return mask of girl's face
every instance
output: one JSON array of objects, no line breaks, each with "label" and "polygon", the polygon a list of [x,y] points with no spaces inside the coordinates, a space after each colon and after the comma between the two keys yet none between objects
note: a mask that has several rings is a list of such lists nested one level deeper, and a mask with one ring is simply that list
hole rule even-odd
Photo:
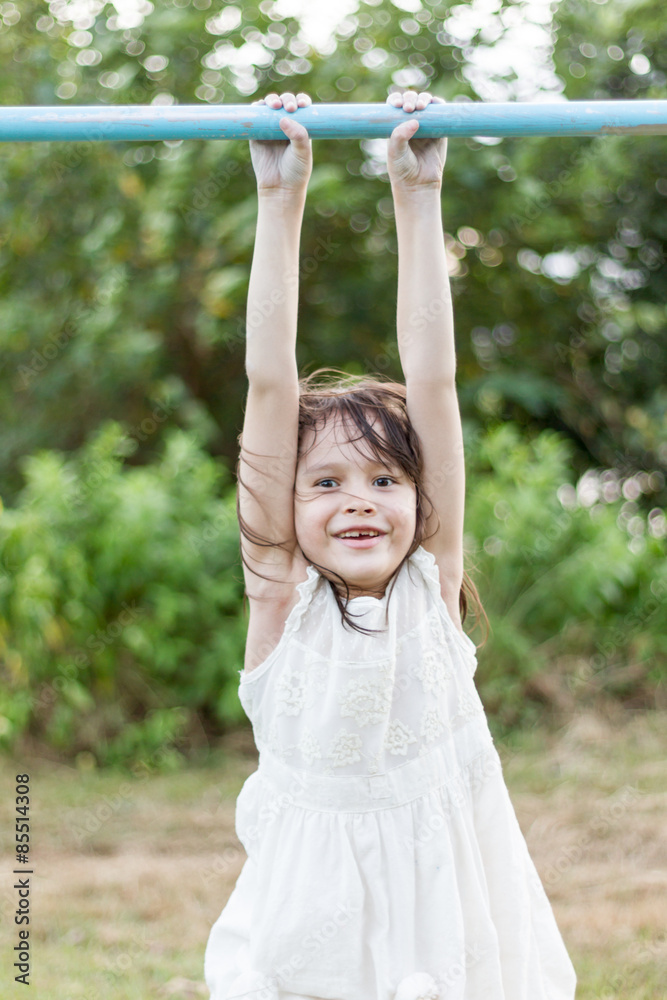
[{"label": "girl's face", "polygon": [[[304,556],[309,560],[337,573],[348,583],[351,597],[367,594],[378,597],[412,545],[416,527],[416,490],[414,484],[397,465],[378,462],[362,441],[350,442],[342,421],[336,417],[315,434],[308,430],[297,466],[295,488],[295,524],[296,536]],[[358,537],[361,532],[373,533],[373,537]],[[343,536],[352,531],[357,537]]]}]

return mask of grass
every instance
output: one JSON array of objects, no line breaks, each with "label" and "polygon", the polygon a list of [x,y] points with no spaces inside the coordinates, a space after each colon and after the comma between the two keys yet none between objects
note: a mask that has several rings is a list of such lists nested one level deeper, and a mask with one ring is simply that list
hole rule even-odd
[{"label": "grass", "polygon": [[[14,982],[7,957],[18,940],[12,918],[18,896],[12,888],[13,775],[27,771],[31,776],[31,982],[34,995],[43,1000],[185,1000],[209,996],[203,982],[203,956],[209,930],[233,888],[245,858],[234,832],[234,802],[246,777],[257,767],[251,733],[243,730],[209,755],[203,764],[170,774],[147,774],[137,778],[121,772],[89,770],[85,755],[77,767],[38,758],[0,761],[3,794],[0,815],[2,870],[1,996],[9,1000],[32,995]],[[542,878],[579,977],[578,1000],[664,1000],[667,977],[667,883],[664,833],[667,712],[610,718],[586,713],[575,717],[556,733],[536,728],[498,745],[510,794],[533,859]]]}]

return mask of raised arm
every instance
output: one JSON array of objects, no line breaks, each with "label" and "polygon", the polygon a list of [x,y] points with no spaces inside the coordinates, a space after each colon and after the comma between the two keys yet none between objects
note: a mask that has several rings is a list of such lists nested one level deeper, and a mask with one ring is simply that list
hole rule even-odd
[{"label": "raised arm", "polygon": [[[248,597],[281,597],[280,585],[267,585],[262,576],[280,577],[287,566],[294,543],[293,493],[298,441],[298,375],[295,352],[296,347],[300,232],[308,182],[312,167],[311,145],[306,129],[287,115],[279,122],[287,138],[283,141],[251,141],[250,150],[258,187],[258,212],[255,242],[248,293],[246,355],[248,387],[239,461],[239,512],[248,534],[258,536],[255,543],[242,532],[242,548]],[[259,102],[288,112],[311,103],[308,95],[274,94]],[[280,550],[261,543],[260,537],[283,544]]]},{"label": "raised arm", "polygon": [[[296,343],[298,296],[298,273],[300,234],[308,182],[312,167],[311,143],[305,128],[286,115],[279,123],[289,141],[250,141],[250,150],[258,187],[258,218],[248,294],[246,357],[246,369],[251,389],[283,382],[286,377],[296,377]],[[311,103],[308,95],[270,95],[258,103],[291,111]]]},{"label": "raised arm", "polygon": [[[443,596],[456,624],[459,620],[458,604],[463,572],[463,529],[465,482],[462,430],[455,381],[456,364],[452,304],[440,202],[443,169],[446,157],[446,139],[413,139],[419,124],[415,118],[396,127],[388,144],[388,167],[394,202],[398,242],[397,331],[399,354],[406,382],[408,412],[424,451],[425,487],[435,509],[427,521],[427,534],[435,533],[424,541],[424,547],[435,555],[440,569]],[[425,108],[432,99],[429,93],[408,92],[391,95],[388,102],[409,112]]]}]

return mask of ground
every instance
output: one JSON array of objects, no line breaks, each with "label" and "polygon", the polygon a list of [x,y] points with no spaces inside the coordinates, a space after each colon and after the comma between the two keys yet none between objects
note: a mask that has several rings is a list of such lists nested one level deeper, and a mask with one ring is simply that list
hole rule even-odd
[{"label": "ground", "polygon": [[[203,956],[208,933],[232,889],[245,857],[234,831],[234,802],[246,777],[257,767],[250,731],[234,733],[200,765],[169,774],[142,773],[139,777],[87,768],[85,755],[75,767],[37,757],[0,761],[3,795],[0,810],[2,869],[1,997],[39,996],[40,1000],[186,1000],[209,996],[203,982]],[[667,713],[579,714],[556,731],[536,729],[497,744],[512,802],[579,977],[578,1000],[665,1000],[667,977],[667,848],[665,836]],[[13,982],[7,959],[19,937],[13,918],[18,893],[13,887],[14,775],[24,771],[31,775],[31,909],[30,938],[32,994]]]}]

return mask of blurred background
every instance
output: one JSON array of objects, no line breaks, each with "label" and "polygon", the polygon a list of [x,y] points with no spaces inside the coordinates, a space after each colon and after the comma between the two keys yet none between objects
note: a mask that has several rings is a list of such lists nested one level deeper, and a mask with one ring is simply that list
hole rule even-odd
[{"label": "blurred background", "polygon": [[[255,227],[256,195],[247,142],[216,141],[126,143],[0,143],[0,743],[7,751],[36,753],[79,764],[131,766],[152,756],[166,770],[200,759],[226,734],[249,728],[237,697],[246,625],[232,474],[243,415],[245,302]],[[478,588],[492,629],[479,655],[478,684],[494,735],[503,740],[519,728],[563,723],[575,709],[613,705],[627,713],[666,708],[667,472],[667,141],[664,137],[602,136],[593,138],[451,139],[442,198],[455,306],[459,391],[467,448],[466,567]],[[0,99],[3,105],[250,103],[271,90],[306,90],[318,102],[382,102],[392,90],[427,89],[451,102],[667,99],[667,25],[657,2],[542,2],[378,0],[337,4],[203,0],[25,0],[0,3]],[[303,371],[324,364],[402,377],[395,344],[396,243],[384,141],[317,141],[302,241],[298,359]],[[486,629],[469,617],[464,627],[479,644]]]},{"label": "blurred background", "polygon": [[[245,304],[256,220],[256,195],[247,142],[117,142],[0,144],[0,788],[0,852],[13,867],[16,774],[31,776],[32,981],[43,1000],[186,1000],[209,995],[202,978],[205,941],[246,860],[234,828],[235,799],[258,757],[237,693],[247,624],[236,519],[234,466],[243,417]],[[667,963],[664,825],[667,641],[667,267],[667,137],[600,136],[588,138],[450,139],[442,201],[455,307],[458,377],[467,466],[466,569],[478,588],[490,625],[469,616],[463,626],[480,648],[476,678],[517,815],[579,976],[578,1000],[657,1000],[664,997]],[[6,105],[250,103],[272,90],[306,90],[316,102],[383,102],[392,90],[427,89],[451,102],[667,99],[667,22],[658,0],[477,0],[459,4],[438,0],[155,0],[0,0],[0,104]],[[323,365],[402,378],[395,343],[396,242],[384,141],[318,141],[302,237],[298,361],[303,372]],[[17,895],[7,880],[0,888],[2,954],[13,955]],[[7,997],[23,994],[7,974]]]}]

